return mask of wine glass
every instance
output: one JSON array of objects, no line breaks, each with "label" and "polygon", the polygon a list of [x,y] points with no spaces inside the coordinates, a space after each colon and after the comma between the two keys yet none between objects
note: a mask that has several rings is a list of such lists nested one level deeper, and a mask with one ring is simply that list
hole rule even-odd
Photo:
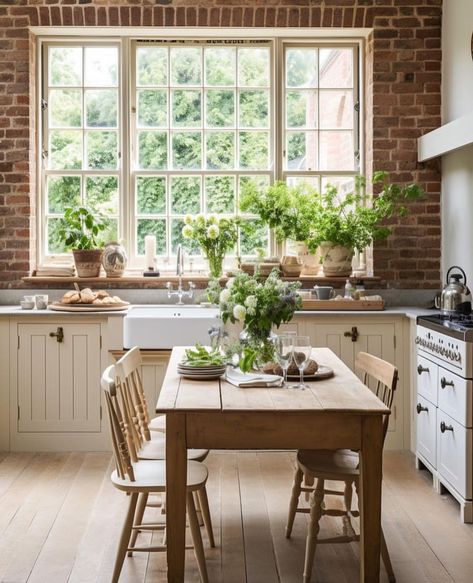
[{"label": "wine glass", "polygon": [[282,334],[276,337],[275,344],[275,352],[276,358],[283,371],[284,384],[283,386],[287,389],[287,371],[289,367],[292,360],[293,350],[293,337],[286,334]]},{"label": "wine glass", "polygon": [[310,338],[307,336],[296,336],[292,338],[293,343],[292,356],[295,363],[299,370],[300,378],[300,383],[291,387],[291,388],[304,389],[309,387],[304,382],[304,378],[303,373],[311,354],[311,347]]}]

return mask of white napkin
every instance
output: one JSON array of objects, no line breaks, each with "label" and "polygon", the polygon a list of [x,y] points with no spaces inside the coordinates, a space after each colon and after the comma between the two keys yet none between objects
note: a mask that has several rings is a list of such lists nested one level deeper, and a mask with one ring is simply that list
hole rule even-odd
[{"label": "white napkin", "polygon": [[264,387],[280,387],[283,382],[282,376],[260,373],[244,373],[239,369],[234,369],[230,367],[227,367],[226,376],[226,380],[230,383],[241,388]]}]

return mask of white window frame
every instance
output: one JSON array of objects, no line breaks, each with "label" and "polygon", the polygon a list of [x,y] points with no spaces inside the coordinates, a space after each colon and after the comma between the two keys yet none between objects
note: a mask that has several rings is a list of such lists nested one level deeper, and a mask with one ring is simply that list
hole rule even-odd
[{"label": "white window frame", "polygon": [[[270,124],[270,151],[274,164],[270,172],[275,180],[283,180],[288,176],[350,176],[364,173],[365,162],[364,115],[364,56],[365,40],[371,29],[353,29],[350,36],[345,29],[300,29],[296,31],[285,28],[265,29],[249,29],[247,35],[243,35],[241,29],[229,28],[209,28],[200,36],[190,29],[175,27],[167,27],[159,30],[159,39],[171,39],[198,40],[226,38],[248,40],[258,39],[272,41],[271,62],[272,85],[274,89],[270,98],[273,118]],[[355,144],[358,139],[359,167],[356,171],[287,171],[283,170],[284,102],[284,45],[308,45],[328,47],[352,47],[356,50],[354,76],[355,92],[358,96],[359,108],[355,122]],[[77,44],[117,44],[119,48],[120,78],[119,83],[119,111],[120,119],[119,150],[120,155],[118,172],[120,187],[119,238],[131,252],[135,221],[132,159],[133,159],[130,115],[133,101],[131,77],[132,55],[131,45],[135,40],[158,38],[156,30],[151,28],[132,29],[88,27],[72,30],[49,27],[31,27],[31,32],[37,36],[37,114],[38,124],[37,153],[37,182],[39,186],[37,196],[37,264],[53,263],[64,259],[65,255],[45,256],[45,215],[45,174],[41,157],[43,149],[43,113],[41,109],[42,90],[40,84],[43,78],[42,45],[55,42]],[[129,269],[140,271],[144,268],[144,259],[135,257],[133,248]],[[234,175],[258,174],[258,170],[249,172],[235,169]],[[272,234],[270,252],[275,253],[279,250]],[[65,171],[71,175],[82,173],[91,175],[94,171]],[[193,170],[188,174],[198,175]],[[265,170],[259,174],[269,174]],[[170,256],[167,261],[175,259]]]}]

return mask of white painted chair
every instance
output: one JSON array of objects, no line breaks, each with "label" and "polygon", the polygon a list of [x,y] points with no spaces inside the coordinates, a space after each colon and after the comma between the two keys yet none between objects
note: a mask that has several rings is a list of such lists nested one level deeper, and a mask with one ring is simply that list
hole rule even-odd
[{"label": "white painted chair", "polygon": [[[151,531],[162,530],[165,538],[165,526],[160,524],[146,523],[142,522],[148,496],[165,492],[165,460],[136,460],[129,448],[129,439],[126,435],[127,415],[120,404],[115,381],[115,368],[112,364],[103,372],[101,383],[105,395],[110,424],[110,428],[116,469],[111,476],[112,483],[118,489],[130,495],[128,510],[121,534],[112,577],[112,583],[118,582],[126,553],[130,555],[134,552],[158,552],[167,550],[163,539],[162,545],[146,546],[136,546],[136,532],[146,530]],[[204,489],[209,472],[204,464],[194,461],[188,461],[187,474],[187,512],[194,550],[202,583],[208,583],[208,577],[201,535],[194,503],[193,493]]]},{"label": "white painted chair", "polygon": [[[297,468],[295,473],[285,537],[290,538],[296,513],[310,513],[310,519],[308,527],[303,578],[303,583],[308,583],[311,577],[316,548],[318,544],[351,542],[360,540],[360,535],[356,533],[350,518],[359,516],[359,511],[352,509],[352,500],[353,484],[358,494],[359,482],[359,454],[351,450],[299,450],[297,456]],[[391,409],[398,378],[398,372],[395,366],[368,353],[360,352],[356,357],[355,367],[363,372],[363,381],[366,385],[370,378],[376,381],[375,393]],[[323,515],[343,518],[343,535],[322,539],[318,538],[320,528],[319,521]],[[382,529],[381,530],[381,555],[384,562],[390,583],[395,583],[395,577]],[[324,501],[325,494],[343,496],[344,500],[344,509],[326,507]],[[344,492],[324,488],[326,480],[344,482]],[[310,493],[310,509],[298,507],[301,492]],[[383,420],[383,439],[385,438],[390,417],[386,415]],[[307,484],[316,480],[316,487],[302,487],[303,478]]]},{"label": "white painted chair", "polygon": [[[139,348],[135,347],[124,354],[115,365],[115,370],[117,386],[117,391],[121,396],[123,405],[130,422],[126,429],[131,453],[135,452],[136,459],[146,459],[150,460],[165,459],[166,455],[165,439],[165,432],[150,432],[148,409],[140,372],[142,361]],[[202,488],[193,495],[200,525],[205,524],[210,546],[215,546],[207,494],[206,489]],[[188,460],[203,462],[209,454],[209,449],[188,449],[187,454]],[[156,504],[147,502],[149,506],[156,506]]]}]

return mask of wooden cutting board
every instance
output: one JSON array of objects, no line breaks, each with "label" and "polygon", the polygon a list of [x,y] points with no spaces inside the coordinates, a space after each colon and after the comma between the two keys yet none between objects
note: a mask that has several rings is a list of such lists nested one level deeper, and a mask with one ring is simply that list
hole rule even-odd
[{"label": "wooden cutting board", "polygon": [[384,300],[346,300],[348,299],[332,300],[302,299],[302,309],[307,310],[334,311],[334,310],[347,311],[375,311],[384,310],[385,304]]}]

